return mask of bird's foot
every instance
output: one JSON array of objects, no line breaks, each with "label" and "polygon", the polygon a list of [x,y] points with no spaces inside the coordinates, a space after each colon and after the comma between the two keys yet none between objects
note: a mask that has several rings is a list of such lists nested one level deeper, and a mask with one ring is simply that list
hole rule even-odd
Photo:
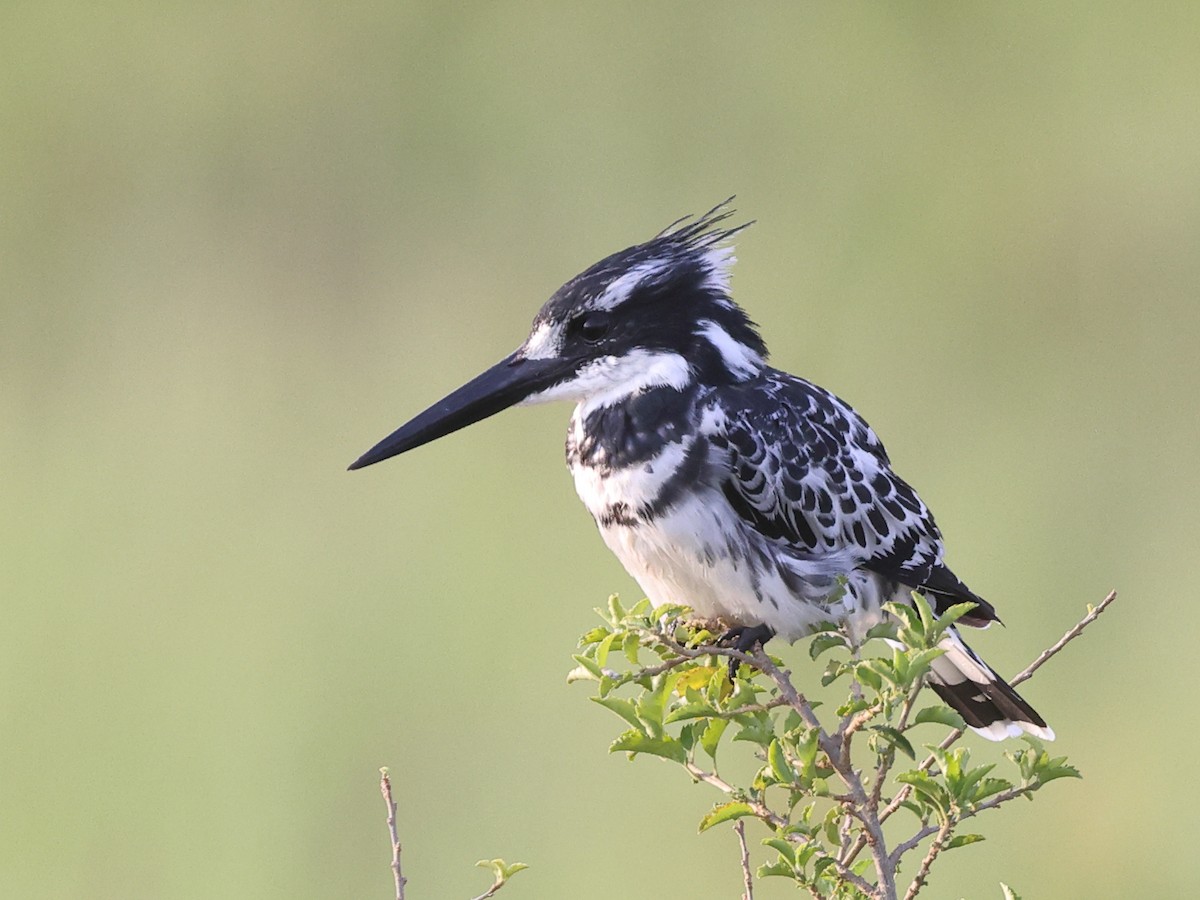
[{"label": "bird's foot", "polygon": [[[732,627],[727,630],[717,643],[722,646],[744,653],[750,653],[756,646],[763,647],[776,633],[770,626],[763,624],[751,626],[741,625]],[[735,680],[738,666],[740,661],[734,658],[729,659],[729,679],[731,683]]]}]

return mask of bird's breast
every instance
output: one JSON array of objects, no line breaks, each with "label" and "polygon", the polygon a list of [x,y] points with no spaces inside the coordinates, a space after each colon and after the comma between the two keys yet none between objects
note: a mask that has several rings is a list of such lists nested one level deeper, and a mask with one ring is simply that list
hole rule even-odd
[{"label": "bird's breast", "polygon": [[704,438],[694,435],[682,440],[664,445],[657,454],[646,460],[618,466],[575,460],[570,465],[578,495],[601,527],[616,525],[631,527],[650,522],[672,510],[692,492],[698,489],[706,468],[709,446]]}]

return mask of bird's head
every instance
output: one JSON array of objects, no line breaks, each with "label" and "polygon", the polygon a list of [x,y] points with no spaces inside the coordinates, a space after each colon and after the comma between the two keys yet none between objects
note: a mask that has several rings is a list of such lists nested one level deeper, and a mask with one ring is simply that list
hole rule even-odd
[{"label": "bird's head", "polygon": [[356,470],[415,448],[517,404],[567,399],[597,407],[615,403],[639,392],[663,385],[682,390],[699,380],[713,385],[746,380],[765,366],[766,348],[752,321],[729,297],[730,268],[735,258],[727,241],[747,225],[725,228],[721,224],[733,214],[726,202],[698,218],[680,220],[650,240],[606,257],[560,287],[535,316],[529,336],[513,353],[411,420],[359,458],[350,468]]}]

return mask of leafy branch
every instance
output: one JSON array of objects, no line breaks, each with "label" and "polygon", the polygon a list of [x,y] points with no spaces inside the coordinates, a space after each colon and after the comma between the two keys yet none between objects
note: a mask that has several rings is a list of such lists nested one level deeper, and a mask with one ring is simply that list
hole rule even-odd
[{"label": "leafy branch", "polygon": [[[1000,774],[995,764],[973,765],[968,748],[955,745],[965,732],[963,718],[945,705],[918,707],[920,691],[946,629],[971,608],[965,603],[935,617],[924,598],[914,593],[913,604],[888,604],[889,620],[870,630],[861,645],[832,623],[817,632],[809,647],[813,660],[827,659],[821,685],[845,690],[845,698],[831,711],[799,692],[783,662],[760,649],[744,652],[718,645],[719,636],[706,623],[691,621],[688,608],[670,604],[654,608],[646,599],[626,610],[615,595],[600,613],[604,623],[582,636],[569,681],[588,681],[597,687],[592,700],[620,717],[628,726],[609,747],[633,757],[654,755],[680,766],[694,782],[707,784],[727,797],[700,820],[700,832],[731,821],[745,849],[744,818],[757,819],[767,828],[768,859],[757,870],[758,877],[785,877],[813,896],[849,900],[911,900],[927,885],[931,868],[942,853],[985,839],[978,833],[963,833],[959,827],[980,814],[1035,792],[1054,779],[1080,776],[1064,757],[1051,757],[1038,740],[1025,736],[1026,746],[1006,753],[1008,764]],[[1115,598],[1115,591],[1011,682],[1019,684],[1082,632]],[[722,774],[716,765],[739,744],[748,749],[758,771],[740,782]],[[939,742],[923,742],[928,755],[918,765],[913,731],[927,734],[931,727],[951,729]],[[748,849],[742,855],[746,899],[753,896]],[[903,895],[898,881],[911,856],[914,861]],[[902,823],[890,820],[901,809],[909,814]],[[902,645],[885,649],[879,638]],[[895,771],[903,758],[913,764]]]}]

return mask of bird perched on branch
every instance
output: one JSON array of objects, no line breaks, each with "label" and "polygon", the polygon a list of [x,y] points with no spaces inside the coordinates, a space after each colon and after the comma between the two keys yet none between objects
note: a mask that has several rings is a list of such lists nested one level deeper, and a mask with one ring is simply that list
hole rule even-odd
[{"label": "bird perched on branch", "polygon": [[[959,624],[983,627],[998,619],[992,605],[975,594],[943,563],[943,540],[932,515],[915,491],[893,471],[883,444],[855,409],[824,388],[767,365],[767,349],[755,326],[730,295],[731,240],[744,226],[726,227],[730,216],[728,201],[696,219],[685,218],[646,242],[612,254],[562,285],[536,314],[528,337],[513,353],[391,434],[349,467],[360,469],[434,440],[515,405],[565,399],[575,403],[565,450],[576,488],[606,542],[653,602],[685,604],[700,614],[734,624],[727,636],[733,647],[746,650],[776,635],[793,642],[828,620],[861,632],[882,618],[881,606],[889,601],[912,602],[911,591],[921,591],[937,614],[965,600],[976,606]],[[938,646],[945,652],[931,664],[929,684],[975,730],[994,741],[1025,732],[1047,739],[1054,738],[1042,717],[966,645],[952,626]]]}]

